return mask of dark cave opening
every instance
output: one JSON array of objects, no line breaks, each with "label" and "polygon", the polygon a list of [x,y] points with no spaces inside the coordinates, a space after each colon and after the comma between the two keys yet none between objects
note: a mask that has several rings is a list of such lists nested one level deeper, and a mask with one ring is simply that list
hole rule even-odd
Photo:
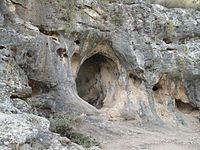
[{"label": "dark cave opening", "polygon": [[80,41],[78,40],[73,41],[78,45],[80,44]]},{"label": "dark cave opening", "polygon": [[162,88],[160,84],[158,83],[154,85],[152,89],[153,91],[157,91]]},{"label": "dark cave opening", "polygon": [[197,108],[193,107],[191,104],[182,102],[180,99],[175,99],[175,105],[178,110],[185,113],[189,113],[193,111],[197,110]]},{"label": "dark cave opening", "polygon": [[152,89],[154,91],[158,91],[158,89],[159,89],[157,85],[154,85]]},{"label": "dark cave opening", "polygon": [[0,49],[4,49],[6,47],[1,45],[0,44]]},{"label": "dark cave opening", "polygon": [[158,91],[162,89],[162,84],[163,86],[162,81],[159,81],[159,82],[155,84],[152,88],[152,89],[154,92]]},{"label": "dark cave opening", "polygon": [[58,50],[57,48],[57,54],[61,57],[59,58],[68,57],[67,53],[65,48],[59,48]]},{"label": "dark cave opening", "polygon": [[117,67],[115,63],[109,58],[100,54],[96,54],[85,60],[85,61],[81,66],[76,79],[76,83],[78,95],[84,100],[98,109],[102,108],[104,104],[104,100],[106,96],[109,91],[109,87],[111,87],[112,83],[118,74],[117,71]]}]

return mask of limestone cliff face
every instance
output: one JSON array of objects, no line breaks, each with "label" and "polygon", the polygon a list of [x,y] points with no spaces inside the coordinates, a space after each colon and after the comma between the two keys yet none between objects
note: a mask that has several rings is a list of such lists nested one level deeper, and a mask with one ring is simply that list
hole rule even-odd
[{"label": "limestone cliff face", "polygon": [[[130,1],[126,0],[118,0],[114,1],[104,0],[56,0],[30,0],[1,0],[0,5],[0,59],[1,87],[0,108],[3,121],[6,114],[10,118],[24,117],[22,120],[15,120],[27,123],[23,126],[29,126],[31,122],[28,118],[37,117],[26,113],[31,113],[30,104],[38,108],[39,115],[47,116],[52,113],[59,113],[63,112],[72,114],[103,115],[109,120],[135,120],[138,122],[155,122],[162,124],[197,126],[200,101],[200,12],[192,9],[183,9],[179,8],[169,9],[157,4],[151,4],[144,1],[134,0]],[[47,134],[52,134],[47,131],[48,125],[41,129],[40,124],[36,132],[24,135],[23,140],[13,143],[19,143],[20,146],[26,143],[28,139],[36,138],[41,130]],[[2,143],[2,149],[9,149],[11,145]],[[54,150],[55,143],[49,148]],[[58,144],[55,146],[64,148],[64,146]],[[59,137],[55,137],[55,141],[52,142],[56,143]],[[17,138],[13,134],[13,140]],[[11,140],[7,136],[6,140]],[[30,134],[35,136],[29,137]]]}]

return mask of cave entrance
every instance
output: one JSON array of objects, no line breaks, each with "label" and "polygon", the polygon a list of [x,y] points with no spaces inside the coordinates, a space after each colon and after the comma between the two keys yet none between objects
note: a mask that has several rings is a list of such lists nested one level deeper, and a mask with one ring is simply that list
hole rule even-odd
[{"label": "cave entrance", "polygon": [[118,71],[117,66],[114,62],[114,61],[107,57],[100,54],[96,54],[85,60],[85,61],[81,66],[76,79],[76,83],[78,95],[84,100],[98,109],[100,109],[104,106],[106,97],[110,94],[108,90],[115,86],[118,76]]},{"label": "cave entrance", "polygon": [[184,113],[187,113],[188,114],[196,110],[199,110],[191,105],[192,104],[182,102],[181,99],[175,99],[175,105],[178,110]]}]

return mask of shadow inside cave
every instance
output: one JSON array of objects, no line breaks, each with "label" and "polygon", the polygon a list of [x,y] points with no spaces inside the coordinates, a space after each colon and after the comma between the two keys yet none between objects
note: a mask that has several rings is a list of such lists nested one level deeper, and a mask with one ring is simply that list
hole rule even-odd
[{"label": "shadow inside cave", "polygon": [[107,95],[108,93],[109,95],[109,90],[115,83],[119,73],[118,74],[117,66],[114,61],[107,57],[100,54],[96,54],[84,61],[84,62],[81,66],[76,79],[76,83],[78,95],[84,100],[98,109],[100,109],[104,106],[104,102]]}]

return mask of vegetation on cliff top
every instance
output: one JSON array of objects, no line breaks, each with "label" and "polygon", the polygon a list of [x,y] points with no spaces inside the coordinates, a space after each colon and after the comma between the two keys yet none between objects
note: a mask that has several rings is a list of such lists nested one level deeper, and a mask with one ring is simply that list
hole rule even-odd
[{"label": "vegetation on cliff top", "polygon": [[175,7],[182,8],[192,8],[200,10],[200,0],[150,0],[150,2],[160,4],[166,7],[173,8],[177,8]]}]

